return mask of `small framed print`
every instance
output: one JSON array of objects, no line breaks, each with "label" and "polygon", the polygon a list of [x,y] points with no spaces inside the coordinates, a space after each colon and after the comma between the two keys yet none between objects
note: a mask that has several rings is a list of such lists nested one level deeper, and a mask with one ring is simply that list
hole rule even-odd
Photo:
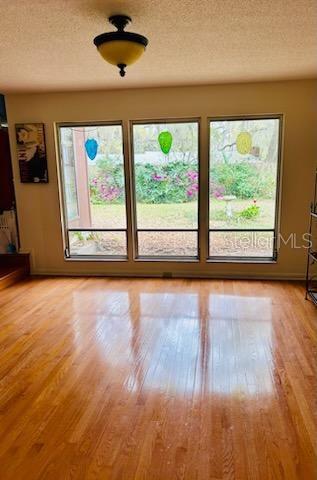
[{"label": "small framed print", "polygon": [[23,183],[48,183],[48,178],[47,161],[45,140],[44,123],[23,123],[15,125],[16,132],[17,150],[20,174],[20,181]]}]

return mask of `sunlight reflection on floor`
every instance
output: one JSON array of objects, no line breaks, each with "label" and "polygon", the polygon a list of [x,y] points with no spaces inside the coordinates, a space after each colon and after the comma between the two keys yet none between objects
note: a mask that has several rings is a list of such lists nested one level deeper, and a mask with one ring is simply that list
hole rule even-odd
[{"label": "sunlight reflection on floor", "polygon": [[[271,323],[272,313],[271,298],[247,296],[169,292],[136,294],[129,291],[114,291],[103,297],[97,296],[94,308],[99,314],[90,320],[95,322],[95,333],[104,363],[110,368],[118,368],[118,379],[122,378],[129,391],[136,389],[167,391],[182,395],[204,392],[245,396],[259,394],[270,394],[272,390],[272,343],[271,339],[272,327]],[[82,295],[76,302],[76,309],[85,317],[81,321],[89,321],[89,306]]]}]

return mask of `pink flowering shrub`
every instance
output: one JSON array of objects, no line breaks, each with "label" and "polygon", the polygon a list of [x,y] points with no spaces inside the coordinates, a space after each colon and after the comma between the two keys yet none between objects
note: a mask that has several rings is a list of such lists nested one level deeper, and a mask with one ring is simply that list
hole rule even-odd
[{"label": "pink flowering shrub", "polygon": [[106,202],[117,203],[122,203],[124,200],[124,181],[122,173],[118,171],[118,175],[100,174],[97,175],[90,180],[89,188],[90,190],[90,196],[92,203],[97,204]]},{"label": "pink flowering shrub", "polygon": [[[136,182],[136,193],[138,201],[144,203],[180,203],[189,202],[197,199],[199,188],[199,176],[193,165],[187,162],[176,161],[158,165],[148,164],[136,164],[134,171]],[[103,203],[107,202],[116,203],[124,203],[124,179],[122,170],[122,166],[117,168],[107,165],[107,167],[97,173],[94,177],[90,179],[90,194],[92,203]]]},{"label": "pink flowering shrub", "polygon": [[194,164],[182,161],[170,161],[167,163],[157,165],[149,164],[136,164],[135,169],[136,187],[137,201],[144,203],[180,203],[189,202],[197,199],[199,187],[198,184],[198,173],[195,169],[196,165]]}]

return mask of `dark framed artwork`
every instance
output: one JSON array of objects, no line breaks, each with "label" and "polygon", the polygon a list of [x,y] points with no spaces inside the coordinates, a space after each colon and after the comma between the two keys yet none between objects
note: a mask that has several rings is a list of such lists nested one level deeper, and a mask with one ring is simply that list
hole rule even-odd
[{"label": "dark framed artwork", "polygon": [[46,154],[44,123],[23,123],[15,125],[17,146],[17,151],[20,173],[20,181],[23,183],[48,183],[47,157]]}]

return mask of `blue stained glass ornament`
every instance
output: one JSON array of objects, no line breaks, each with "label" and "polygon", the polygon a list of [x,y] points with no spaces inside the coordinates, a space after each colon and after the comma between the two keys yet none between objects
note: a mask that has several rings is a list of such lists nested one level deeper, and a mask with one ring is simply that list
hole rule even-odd
[{"label": "blue stained glass ornament", "polygon": [[96,140],[94,139],[87,139],[85,143],[85,148],[87,155],[88,156],[90,160],[94,160],[97,154],[98,146],[98,144]]}]

